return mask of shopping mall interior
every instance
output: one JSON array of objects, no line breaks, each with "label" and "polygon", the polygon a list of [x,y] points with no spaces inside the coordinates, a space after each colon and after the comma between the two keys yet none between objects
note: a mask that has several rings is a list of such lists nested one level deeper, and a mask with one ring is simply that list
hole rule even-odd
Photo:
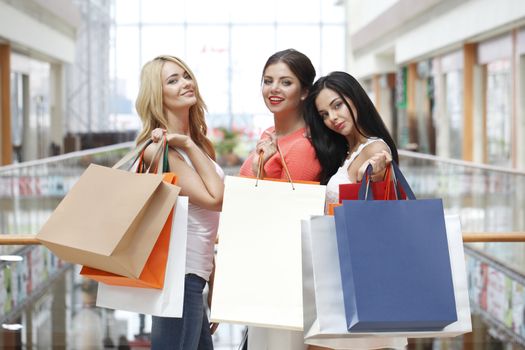
[{"label": "shopping mall interior", "polygon": [[[151,316],[96,307],[97,282],[80,276],[80,266],[63,261],[33,239],[23,240],[16,237],[34,237],[89,164],[112,166],[133,148],[141,123],[135,108],[142,64],[161,54],[172,54],[189,63],[199,80],[199,89],[207,104],[208,135],[215,147],[218,162],[229,176],[238,174],[241,163],[255,147],[259,135],[274,122],[261,97],[261,72],[267,58],[276,51],[292,47],[308,55],[319,77],[334,71],[347,71],[359,80],[382,117],[398,147],[400,165],[417,198],[442,198],[446,214],[459,214],[463,233],[474,237],[464,244],[473,332],[450,338],[409,339],[408,349],[522,350],[525,346],[525,113],[525,2],[521,0],[252,0],[0,0],[0,243],[0,347],[8,349],[145,349],[150,347]],[[247,326],[222,322],[213,336],[215,350],[238,350]]]}]

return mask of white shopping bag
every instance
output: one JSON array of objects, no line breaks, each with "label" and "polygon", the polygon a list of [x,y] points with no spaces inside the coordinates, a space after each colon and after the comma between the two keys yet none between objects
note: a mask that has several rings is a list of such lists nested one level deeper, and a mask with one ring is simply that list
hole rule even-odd
[{"label": "white shopping bag", "polygon": [[325,186],[313,184],[295,183],[293,188],[290,182],[259,180],[257,187],[255,179],[227,176],[225,180],[225,187],[223,205],[218,231],[219,239],[211,314],[211,322],[227,322],[264,327],[302,330],[303,323],[302,302],[301,246],[301,219],[314,215],[322,215],[324,211]]},{"label": "white shopping bag", "polygon": [[458,215],[446,215],[445,218],[455,297],[458,320],[439,331],[409,332],[388,332],[366,333],[348,332],[346,322],[334,219],[330,216],[313,217],[302,221],[304,324],[304,331],[305,343],[315,345],[331,347],[335,349],[372,349],[386,347],[396,348],[403,347],[406,343],[405,337],[413,338],[430,337],[451,337],[470,332],[472,328],[468,292],[468,285],[465,265],[461,227]]},{"label": "white shopping bag", "polygon": [[188,197],[179,196],[176,203],[174,211],[168,258],[164,285],[163,289],[141,288],[116,286],[99,283],[96,304],[99,307],[123,310],[157,316],[170,317],[182,317],[184,293],[184,283],[186,263],[186,251],[188,216]]}]

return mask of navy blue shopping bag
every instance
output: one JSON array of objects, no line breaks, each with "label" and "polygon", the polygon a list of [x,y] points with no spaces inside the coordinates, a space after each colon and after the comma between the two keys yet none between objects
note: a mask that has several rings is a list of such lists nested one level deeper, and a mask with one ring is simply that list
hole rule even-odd
[{"label": "navy blue shopping bag", "polygon": [[344,200],[342,206],[335,208],[336,231],[340,261],[346,318],[349,331],[368,332],[438,330],[457,320],[454,292],[442,201],[438,199],[417,200],[397,165],[393,164],[395,174],[409,200],[373,200],[372,191],[366,191],[368,185],[363,181],[359,200]]}]

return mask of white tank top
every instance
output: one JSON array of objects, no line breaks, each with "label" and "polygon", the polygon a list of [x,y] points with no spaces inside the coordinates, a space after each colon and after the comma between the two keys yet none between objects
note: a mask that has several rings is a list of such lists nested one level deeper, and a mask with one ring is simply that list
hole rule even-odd
[{"label": "white tank top", "polygon": [[[186,266],[186,274],[191,273],[198,275],[207,281],[212,271],[213,266],[214,246],[216,238],[219,221],[220,212],[212,211],[205,209],[191,203],[189,203],[188,214],[187,249]],[[195,169],[188,155],[182,150],[177,147],[177,151],[182,156],[189,166]],[[224,173],[219,165],[210,159],[214,164],[218,175],[224,180]]]},{"label": "white tank top", "polygon": [[339,203],[339,185],[342,184],[352,183],[348,175],[348,169],[352,163],[362,151],[365,147],[374,142],[380,141],[386,144],[383,139],[377,138],[369,138],[367,141],[359,145],[359,147],[346,159],[342,165],[332,177],[331,177],[326,186],[326,204],[332,204]]}]

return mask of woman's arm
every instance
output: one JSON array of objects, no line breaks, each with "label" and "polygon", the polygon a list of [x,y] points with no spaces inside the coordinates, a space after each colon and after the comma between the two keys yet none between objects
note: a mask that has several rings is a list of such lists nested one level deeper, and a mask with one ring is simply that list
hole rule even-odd
[{"label": "woman's arm", "polygon": [[[223,181],[216,171],[215,166],[208,156],[194,143],[189,136],[178,134],[166,134],[167,141],[170,146],[180,148],[187,153],[193,165],[194,169],[174,150],[169,149],[169,159],[170,171],[177,175],[177,185],[181,187],[181,195],[188,196],[191,203],[206,209],[220,212],[222,205],[224,186]],[[149,164],[154,154],[156,146],[153,144],[146,149],[145,156],[146,163]],[[157,142],[160,138],[154,137],[152,132],[152,139]]]}]

